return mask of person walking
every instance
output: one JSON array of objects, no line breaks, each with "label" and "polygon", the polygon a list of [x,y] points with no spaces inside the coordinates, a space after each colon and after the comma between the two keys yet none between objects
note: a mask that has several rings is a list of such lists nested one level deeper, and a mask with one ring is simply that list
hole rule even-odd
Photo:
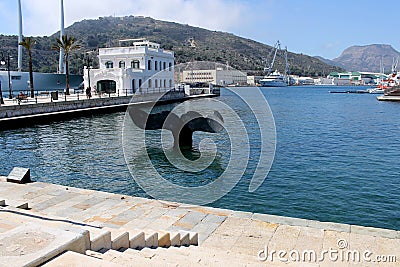
[{"label": "person walking", "polygon": [[90,99],[91,97],[91,88],[89,87],[86,88],[86,93],[87,99]]}]

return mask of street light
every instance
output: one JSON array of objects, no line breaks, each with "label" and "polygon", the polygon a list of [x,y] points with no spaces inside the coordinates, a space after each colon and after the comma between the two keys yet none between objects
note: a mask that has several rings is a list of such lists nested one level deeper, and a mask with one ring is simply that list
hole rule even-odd
[{"label": "street light", "polygon": [[93,61],[92,57],[91,59],[91,53],[92,55],[93,51],[89,51],[85,53],[88,55],[86,56],[87,66],[88,83],[88,87],[90,91],[91,89],[91,84],[90,73],[90,69],[94,67],[90,66]]},{"label": "street light", "polygon": [[3,104],[4,104],[4,102],[2,94],[1,83],[1,79],[0,81],[0,105]]},{"label": "street light", "polygon": [[8,77],[9,93],[9,99],[12,99],[13,97],[11,84],[10,69],[10,56],[8,52],[6,56],[5,56],[3,52],[1,52],[1,57],[0,64],[3,66],[7,64]]}]

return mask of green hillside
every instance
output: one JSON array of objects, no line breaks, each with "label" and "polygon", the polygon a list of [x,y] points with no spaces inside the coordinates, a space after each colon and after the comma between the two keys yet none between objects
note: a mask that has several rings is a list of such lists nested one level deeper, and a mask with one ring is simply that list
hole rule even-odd
[{"label": "green hillside", "polygon": [[[70,72],[75,74],[82,73],[82,69],[85,64],[85,51],[94,50],[100,47],[117,46],[119,39],[134,38],[145,38],[161,44],[163,48],[175,51],[176,64],[192,61],[213,61],[226,64],[240,70],[253,70],[261,74],[263,69],[267,65],[265,61],[273,47],[228,33],[213,31],[181,24],[156,20],[151,18],[129,16],[127,17],[104,17],[94,20],[85,20],[75,23],[66,29],[67,34],[75,36],[82,46],[80,50],[73,53],[70,59]],[[289,53],[288,58],[292,74],[311,76],[325,75],[331,72],[340,70],[339,68],[325,63],[316,58],[301,54]],[[38,43],[33,52],[34,70],[42,72],[53,72],[57,71],[58,52],[49,50],[59,33],[47,37],[35,37]],[[13,57],[17,58],[17,37],[0,35],[0,50],[10,51]],[[284,57],[278,57],[274,67],[283,71]],[[24,67],[27,68],[27,56],[24,56]],[[16,58],[12,62],[12,68],[16,68]]]}]

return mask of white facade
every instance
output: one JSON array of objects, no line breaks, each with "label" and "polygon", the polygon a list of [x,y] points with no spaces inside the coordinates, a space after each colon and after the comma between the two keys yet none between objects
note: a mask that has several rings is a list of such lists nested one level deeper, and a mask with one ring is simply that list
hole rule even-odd
[{"label": "white facade", "polygon": [[84,69],[84,82],[85,88],[90,87],[95,89],[99,92],[106,92],[117,93],[121,95],[136,93],[149,93],[165,91],[174,88],[174,53],[171,51],[166,51],[160,48],[160,45],[144,39],[133,39],[129,40],[122,40],[119,42],[130,42],[132,46],[107,48],[100,48],[98,57],[100,69]]},{"label": "white facade", "polygon": [[243,85],[247,84],[247,74],[237,70],[226,70],[219,68],[211,70],[187,70],[182,72],[182,78],[184,83],[210,83],[223,86],[226,85]]},{"label": "white facade", "polygon": [[247,84],[251,86],[256,86],[260,84],[260,80],[264,78],[264,76],[247,76]]}]

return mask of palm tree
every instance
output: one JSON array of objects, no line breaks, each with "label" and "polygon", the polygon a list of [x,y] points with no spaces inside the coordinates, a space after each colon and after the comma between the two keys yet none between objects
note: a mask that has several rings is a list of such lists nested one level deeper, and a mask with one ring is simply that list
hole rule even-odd
[{"label": "palm tree", "polygon": [[30,84],[31,98],[34,98],[34,91],[33,72],[32,53],[32,49],[35,44],[36,44],[36,40],[35,40],[31,37],[25,37],[27,38],[23,38],[22,42],[19,43],[19,45],[23,46],[28,52],[28,62],[29,66]]},{"label": "palm tree", "polygon": [[65,67],[66,75],[66,89],[65,93],[69,96],[69,90],[70,86],[69,81],[69,67],[68,58],[71,51],[79,49],[81,47],[80,45],[75,43],[76,39],[72,36],[68,37],[66,33],[65,35],[63,35],[61,39],[57,38],[56,39],[56,43],[54,44],[53,45],[51,49],[54,50],[58,50],[62,49],[64,52]]}]

